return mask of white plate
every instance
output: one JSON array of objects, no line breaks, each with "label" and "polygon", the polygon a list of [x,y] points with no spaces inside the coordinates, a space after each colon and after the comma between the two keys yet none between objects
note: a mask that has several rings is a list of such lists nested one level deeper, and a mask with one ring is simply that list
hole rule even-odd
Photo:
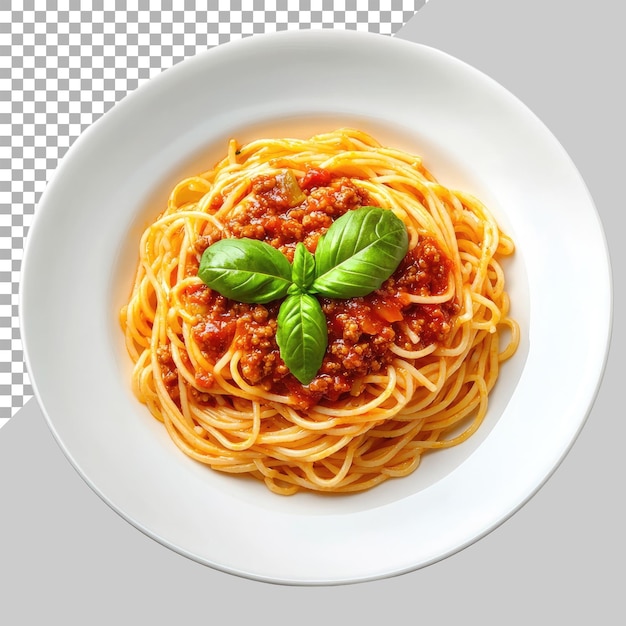
[{"label": "white plate", "polygon": [[[85,132],[68,153],[42,198],[28,240],[22,275],[21,325],[28,365],[37,398],[62,449],[85,480],[119,514],[162,544],[211,567],[257,579],[294,584],[332,584],[373,579],[413,570],[450,555],[488,533],[526,502],[558,466],[582,427],[599,386],[607,350],[611,321],[611,282],[607,250],[598,216],[581,177],[558,142],[534,115],[506,90],[473,68],[436,50],[380,35],[324,29],[257,36],[214,48],[169,70],[131,94]],[[487,422],[467,444],[427,456],[413,476],[389,481],[364,494],[336,497],[302,494],[287,498],[271,494],[261,483],[217,473],[188,459],[173,445],[162,427],[130,393],[130,366],[116,316],[130,289],[140,231],[161,211],[170,188],[179,178],[208,168],[226,152],[226,140],[232,136],[243,142],[258,136],[306,135],[344,125],[359,126],[383,142],[424,155],[426,165],[444,184],[463,188],[487,202],[504,228],[514,237],[519,251],[506,268],[513,314],[522,325],[523,341],[516,356],[506,364],[491,398]]]}]

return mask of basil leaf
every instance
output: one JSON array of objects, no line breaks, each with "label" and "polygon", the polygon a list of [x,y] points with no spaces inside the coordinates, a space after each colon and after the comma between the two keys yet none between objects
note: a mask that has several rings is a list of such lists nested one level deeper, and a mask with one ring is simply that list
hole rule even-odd
[{"label": "basil leaf", "polygon": [[316,278],[308,292],[314,292],[324,296],[343,299],[364,296],[379,288],[382,284],[395,270],[408,251],[408,235],[405,225],[391,210],[368,206],[349,211],[335,221],[319,240],[315,254],[316,270]]},{"label": "basil leaf", "polygon": [[307,291],[311,286],[315,278],[315,258],[301,241],[296,245],[292,267],[292,282],[303,291]]},{"label": "basil leaf", "polygon": [[227,298],[246,303],[267,303],[285,296],[291,284],[291,264],[281,252],[263,241],[245,239],[223,239],[207,247],[201,258],[198,275],[205,284]]},{"label": "basil leaf", "polygon": [[287,296],[280,307],[277,319],[277,329],[276,338],[280,351],[281,357],[290,371],[303,385],[307,385],[313,380],[321,366],[325,354],[328,341],[326,319],[320,304],[315,297],[305,293],[296,293]]}]

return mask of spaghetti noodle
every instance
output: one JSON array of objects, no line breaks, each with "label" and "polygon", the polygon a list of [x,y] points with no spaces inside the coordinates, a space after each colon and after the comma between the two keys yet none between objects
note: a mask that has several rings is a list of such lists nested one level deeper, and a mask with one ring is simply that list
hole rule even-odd
[{"label": "spaghetti noodle", "polygon": [[[134,393],[162,423],[177,446],[190,457],[220,471],[255,476],[278,494],[291,494],[301,489],[323,492],[350,492],[368,489],[390,477],[406,476],[417,468],[425,451],[461,444],[479,428],[487,411],[488,396],[498,377],[500,364],[514,353],[519,341],[519,327],[511,317],[500,258],[513,254],[514,244],[477,199],[439,184],[416,156],[385,147],[360,130],[342,129],[306,139],[263,139],[241,146],[231,139],[226,157],[208,172],[181,181],[171,192],[166,210],[145,230],[140,243],[140,259],[130,300],[120,313],[129,353],[134,362],[132,381]],[[226,299],[203,283],[197,272],[203,251],[223,238],[251,238],[267,242],[291,260],[300,241],[313,253],[320,237],[339,216],[365,205],[391,210],[406,224],[410,250],[391,277],[368,296],[344,299],[319,298],[328,325],[328,346],[318,375],[304,386],[287,369],[275,344],[278,303],[246,304]]]}]

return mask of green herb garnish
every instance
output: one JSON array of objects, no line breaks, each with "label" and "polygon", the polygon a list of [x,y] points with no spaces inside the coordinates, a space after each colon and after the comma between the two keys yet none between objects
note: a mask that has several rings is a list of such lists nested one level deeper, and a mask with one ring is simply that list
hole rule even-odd
[{"label": "green herb garnish", "polygon": [[293,263],[289,262],[283,254],[265,242],[251,239],[223,239],[208,247],[202,255],[198,275],[205,284],[227,298],[246,303],[267,303],[284,297],[278,312],[276,339],[281,357],[293,375],[304,385],[309,384],[319,371],[328,344],[326,320],[316,295],[340,299],[363,296],[376,290],[393,273],[408,251],[408,235],[404,223],[390,210],[367,206],[347,212],[333,223],[319,241],[314,256],[300,242],[296,247]]},{"label": "green herb garnish", "polygon": [[325,315],[317,298],[307,293],[300,292],[288,295],[281,305],[278,312],[276,340],[279,346],[281,357],[291,372],[301,383],[305,385],[312,381],[321,366],[328,340],[327,335],[327,328]]},{"label": "green herb garnish", "polygon": [[226,298],[245,303],[267,303],[285,296],[292,283],[292,266],[282,253],[268,244],[257,240],[245,239],[222,239],[208,247],[202,255],[198,273],[203,282]]}]

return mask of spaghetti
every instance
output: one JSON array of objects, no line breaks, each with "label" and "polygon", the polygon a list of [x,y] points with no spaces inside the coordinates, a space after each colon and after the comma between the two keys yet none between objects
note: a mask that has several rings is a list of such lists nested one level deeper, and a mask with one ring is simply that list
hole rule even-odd
[{"label": "spaghetti", "polygon": [[[120,313],[129,353],[134,362],[132,381],[134,393],[162,423],[177,446],[190,457],[220,471],[255,476],[274,492],[287,495],[302,489],[324,492],[353,492],[367,489],[391,477],[405,476],[416,470],[425,451],[454,446],[468,439],[480,427],[502,362],[514,354],[520,339],[518,325],[509,315],[509,302],[500,258],[513,254],[514,246],[485,207],[474,198],[439,184],[416,156],[385,147],[360,130],[342,129],[306,139],[263,139],[241,146],[231,139],[226,157],[208,172],[181,181],[171,192],[166,210],[144,231],[139,248],[140,259],[130,300]],[[363,297],[343,299],[319,298],[328,325],[328,346],[318,375],[304,386],[286,368],[276,345],[276,320],[279,303],[247,304],[226,299],[203,283],[197,274],[201,256],[210,245],[224,238],[251,238],[267,242],[291,260],[300,241],[313,253],[320,237],[340,215],[366,205],[392,210],[406,225],[410,249],[394,273],[375,291]]]}]

